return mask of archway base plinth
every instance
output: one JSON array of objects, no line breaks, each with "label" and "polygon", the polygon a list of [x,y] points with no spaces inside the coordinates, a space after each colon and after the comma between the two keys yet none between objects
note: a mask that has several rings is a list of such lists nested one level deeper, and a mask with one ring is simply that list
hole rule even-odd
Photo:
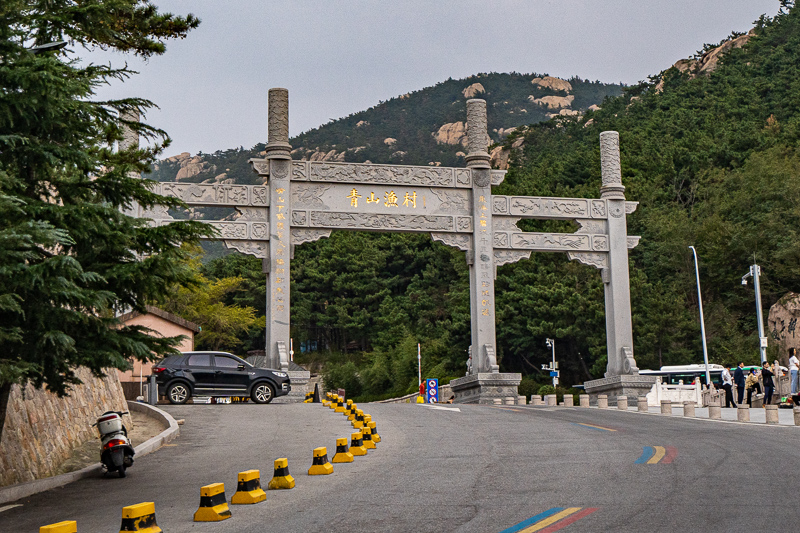
[{"label": "archway base plinth", "polygon": [[636,407],[638,397],[646,395],[651,389],[656,380],[655,376],[647,376],[636,374],[629,374],[627,375],[620,375],[594,380],[584,382],[584,388],[587,394],[589,394],[591,403],[595,405],[597,400],[597,396],[601,394],[607,395],[609,401],[615,404],[617,396],[627,396],[629,407]]},{"label": "archway base plinth", "polygon": [[472,404],[494,404],[496,399],[500,399],[504,405],[509,398],[513,398],[515,405],[518,400],[518,388],[522,378],[521,373],[478,373],[450,381],[450,385],[454,398],[453,403]]}]

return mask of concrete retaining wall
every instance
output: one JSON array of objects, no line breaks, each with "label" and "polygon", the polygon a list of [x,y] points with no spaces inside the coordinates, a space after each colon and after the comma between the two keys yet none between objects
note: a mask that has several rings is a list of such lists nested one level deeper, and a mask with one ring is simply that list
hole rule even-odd
[{"label": "concrete retaining wall", "polygon": [[[111,370],[105,378],[95,378],[88,369],[81,368],[75,373],[84,383],[73,387],[68,397],[60,398],[54,394],[29,385],[23,390],[18,386],[12,387],[0,447],[0,486],[26,482],[55,475],[57,469],[71,454],[74,448],[97,436],[97,430],[91,426],[104,411],[127,411],[127,406],[116,370]],[[133,427],[131,417],[126,415],[123,423],[129,428]]]}]

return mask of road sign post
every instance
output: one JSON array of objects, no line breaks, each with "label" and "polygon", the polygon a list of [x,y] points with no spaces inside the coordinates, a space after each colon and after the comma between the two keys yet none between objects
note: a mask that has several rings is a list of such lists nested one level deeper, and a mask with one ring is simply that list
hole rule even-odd
[{"label": "road sign post", "polygon": [[427,384],[427,389],[426,393],[427,397],[427,403],[438,403],[439,401],[438,379],[434,378],[429,378],[426,380]]}]

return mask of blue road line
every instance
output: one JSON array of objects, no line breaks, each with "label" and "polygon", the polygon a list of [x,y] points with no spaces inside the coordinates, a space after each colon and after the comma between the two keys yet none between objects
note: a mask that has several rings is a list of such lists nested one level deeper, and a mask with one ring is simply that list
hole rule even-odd
[{"label": "blue road line", "polygon": [[635,464],[645,464],[651,458],[652,458],[655,453],[655,449],[650,446],[645,446],[643,452],[643,453],[635,462]]},{"label": "blue road line", "polygon": [[565,509],[556,507],[548,510],[535,516],[528,519],[500,532],[501,533],[515,533],[524,529],[543,519],[558,513]]}]

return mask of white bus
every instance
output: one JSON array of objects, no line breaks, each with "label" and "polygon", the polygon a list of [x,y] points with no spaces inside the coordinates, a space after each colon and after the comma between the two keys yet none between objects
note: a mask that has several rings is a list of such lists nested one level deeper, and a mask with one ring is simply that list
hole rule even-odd
[{"label": "white bus", "polygon": [[[705,384],[706,380],[705,374],[706,370],[705,364],[689,364],[691,365],[662,366],[660,370],[639,370],[640,375],[660,376],[664,384],[675,385],[682,384],[687,385],[692,384],[696,378],[700,378],[700,383]],[[719,389],[721,382],[721,374],[724,368],[722,365],[714,364],[708,364],[711,381]]]}]

